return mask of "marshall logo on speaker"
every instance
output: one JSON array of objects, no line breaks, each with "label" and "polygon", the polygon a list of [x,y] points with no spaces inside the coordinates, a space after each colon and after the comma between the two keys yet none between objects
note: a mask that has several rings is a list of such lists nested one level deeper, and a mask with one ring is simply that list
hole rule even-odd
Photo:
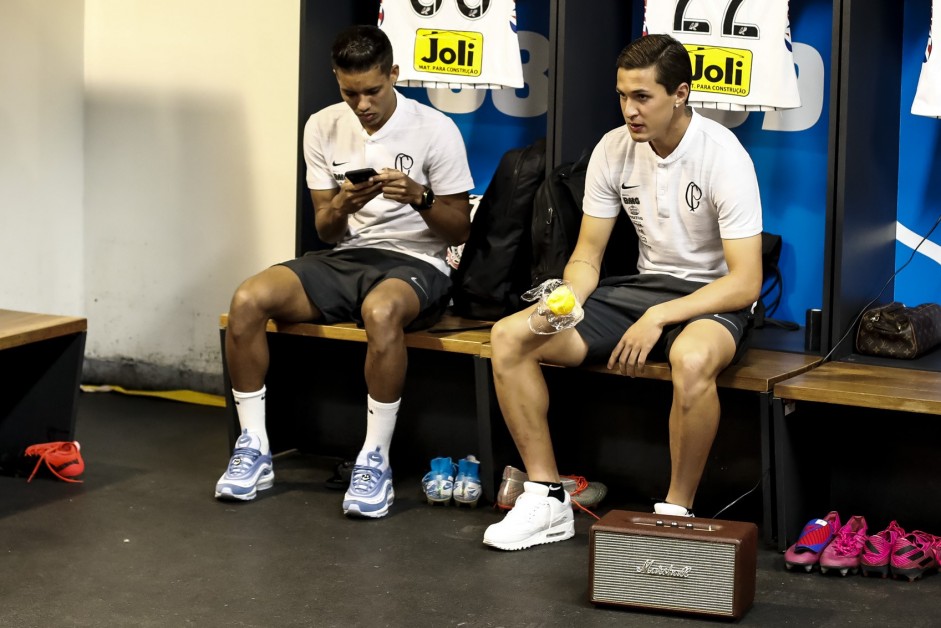
[{"label": "marshall logo on speaker", "polygon": [[756,575],[757,525],[750,523],[665,516],[614,510],[592,526],[590,533],[590,571],[589,592],[591,603],[735,618],[741,617],[754,601]]},{"label": "marshall logo on speaker", "polygon": [[681,578],[688,578],[692,570],[691,567],[676,568],[672,564],[668,566],[667,565],[657,564],[655,560],[650,559],[645,561],[642,565],[636,567],[636,571],[640,573]]}]

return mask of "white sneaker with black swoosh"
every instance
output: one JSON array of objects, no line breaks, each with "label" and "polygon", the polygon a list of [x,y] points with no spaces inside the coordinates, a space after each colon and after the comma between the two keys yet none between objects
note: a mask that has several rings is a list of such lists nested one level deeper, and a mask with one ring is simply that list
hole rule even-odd
[{"label": "white sneaker with black swoosh", "polygon": [[515,550],[524,549],[535,545],[556,542],[574,537],[574,515],[569,494],[565,492],[564,502],[548,495],[549,489],[546,485],[527,481],[523,485],[524,491],[516,501],[514,506],[501,522],[490,525],[484,533],[483,543],[502,550]]}]

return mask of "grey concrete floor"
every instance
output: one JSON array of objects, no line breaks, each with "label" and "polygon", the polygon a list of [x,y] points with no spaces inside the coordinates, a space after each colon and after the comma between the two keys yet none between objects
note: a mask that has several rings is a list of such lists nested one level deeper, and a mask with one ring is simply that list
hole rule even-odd
[{"label": "grey concrete floor", "polygon": [[[431,507],[424,503],[417,478],[397,478],[393,512],[383,520],[349,520],[341,514],[342,493],[324,486],[336,461],[291,453],[276,460],[276,486],[249,504],[215,501],[212,489],[229,456],[224,410],[147,398],[97,393],[80,396],[77,433],[87,465],[83,485],[70,485],[45,477],[28,484],[24,477],[0,477],[0,626],[458,626],[475,627],[724,625],[724,621],[596,607],[588,601],[588,531],[593,519],[578,513],[574,540],[507,554],[481,545],[483,530],[502,516],[491,508]],[[779,552],[766,548],[759,551],[756,603],[738,624],[758,626],[941,626],[941,576],[933,574],[915,582],[786,572]],[[599,515],[620,505],[609,501],[598,508]]]}]

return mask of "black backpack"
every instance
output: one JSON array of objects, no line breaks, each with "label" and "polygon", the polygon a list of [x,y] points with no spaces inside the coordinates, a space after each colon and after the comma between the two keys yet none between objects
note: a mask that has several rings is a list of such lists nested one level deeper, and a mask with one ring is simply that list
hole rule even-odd
[{"label": "black backpack", "polygon": [[[531,277],[533,287],[548,279],[560,278],[576,244],[581,223],[586,172],[590,154],[586,151],[577,161],[565,163],[555,168],[541,184],[535,196],[532,229],[532,254]],[[636,264],[638,251],[636,231],[624,212],[619,212],[615,226],[606,248],[600,272],[601,277],[637,274]]]},{"label": "black backpack", "polygon": [[792,331],[799,329],[799,325],[793,322],[780,320],[771,318],[778,308],[783,294],[783,277],[778,265],[783,244],[782,236],[767,232],[762,232],[762,260],[763,282],[762,291],[754,309],[753,327],[758,328],[773,326]]},{"label": "black backpack", "polygon": [[532,247],[531,282],[534,287],[547,279],[560,278],[576,243],[581,222],[586,170],[589,155],[584,153],[578,161],[565,163],[553,169],[537,190],[534,198],[531,229]]},{"label": "black backpack", "polygon": [[532,224],[533,198],[538,187],[545,177],[546,159],[546,146],[543,138],[528,146],[509,150],[503,155],[474,215],[469,238],[462,251],[458,268],[452,274],[452,310],[455,314],[469,318],[495,320],[521,309],[525,304],[519,296],[531,286],[529,273],[531,253],[530,229]]}]

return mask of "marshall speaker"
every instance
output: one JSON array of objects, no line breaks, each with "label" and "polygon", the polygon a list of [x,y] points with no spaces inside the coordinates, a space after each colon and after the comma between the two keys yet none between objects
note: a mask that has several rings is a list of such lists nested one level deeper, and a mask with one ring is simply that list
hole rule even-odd
[{"label": "marshall speaker", "polygon": [[592,526],[590,533],[590,574],[589,593],[591,603],[733,618],[740,618],[753,603],[756,579],[757,527],[751,523],[681,517],[615,510],[610,512]]}]

